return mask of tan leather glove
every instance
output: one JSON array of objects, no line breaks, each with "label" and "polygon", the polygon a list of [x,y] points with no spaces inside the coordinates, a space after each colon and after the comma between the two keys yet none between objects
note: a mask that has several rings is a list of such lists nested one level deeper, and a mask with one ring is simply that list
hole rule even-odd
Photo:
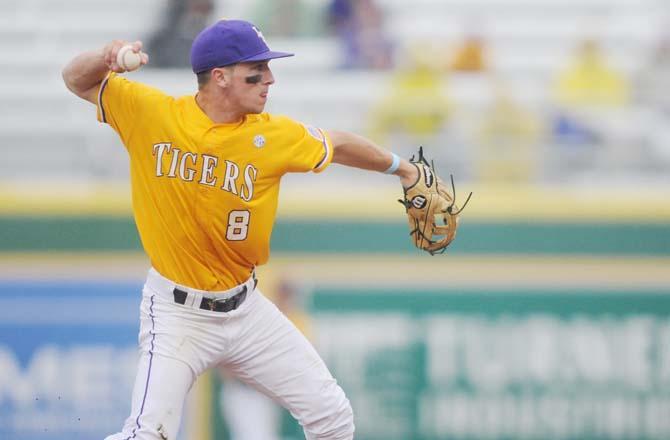
[{"label": "tan leather glove", "polygon": [[[455,191],[452,177],[451,181],[452,187],[452,194],[448,191],[442,180],[435,174],[433,165],[424,158],[422,148],[420,148],[417,160],[413,157],[409,160],[419,170],[419,176],[417,180],[412,186],[404,188],[404,198],[398,201],[405,206],[412,240],[417,247],[428,252],[432,255],[445,252],[446,248],[455,238],[458,225],[460,211],[455,202]],[[467,204],[472,193],[470,193],[463,207]]]}]

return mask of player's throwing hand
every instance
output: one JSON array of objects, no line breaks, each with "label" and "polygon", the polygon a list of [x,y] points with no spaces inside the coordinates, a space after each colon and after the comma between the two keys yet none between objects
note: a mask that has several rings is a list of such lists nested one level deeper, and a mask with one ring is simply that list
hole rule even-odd
[{"label": "player's throwing hand", "polygon": [[[131,43],[121,40],[114,40],[103,48],[103,53],[104,61],[109,70],[118,73],[122,73],[133,70],[147,64],[148,62],[148,55],[142,51],[143,43],[139,40]],[[122,48],[127,45],[131,46],[133,52],[139,56],[139,66],[134,68],[129,68],[129,66],[119,64],[118,55]]]}]

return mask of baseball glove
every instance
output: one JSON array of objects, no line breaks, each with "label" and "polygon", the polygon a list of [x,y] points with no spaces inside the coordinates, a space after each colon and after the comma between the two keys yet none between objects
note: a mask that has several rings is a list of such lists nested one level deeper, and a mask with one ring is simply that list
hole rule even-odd
[{"label": "baseball glove", "polygon": [[419,248],[433,255],[443,253],[447,247],[455,238],[458,225],[458,216],[467,204],[472,194],[469,195],[461,210],[455,205],[455,188],[452,175],[451,180],[452,193],[449,193],[443,182],[435,173],[433,163],[429,164],[423,155],[423,151],[420,146],[417,160],[413,155],[410,161],[419,171],[418,181],[409,187],[404,189],[404,199],[398,200],[405,207],[409,222],[410,234],[415,245]]}]

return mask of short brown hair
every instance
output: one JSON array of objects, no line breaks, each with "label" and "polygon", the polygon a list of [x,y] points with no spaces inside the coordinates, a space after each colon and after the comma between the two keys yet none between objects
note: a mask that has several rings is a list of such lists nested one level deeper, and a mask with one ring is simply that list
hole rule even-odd
[{"label": "short brown hair", "polygon": [[211,77],[211,74],[212,70],[210,69],[196,74],[197,78],[198,88],[201,89],[208,84]]},{"label": "short brown hair", "polygon": [[[199,90],[206,86],[209,82],[211,78],[211,74],[214,68],[207,70],[196,74]],[[222,68],[233,70],[237,65],[237,63],[227,65]]]}]

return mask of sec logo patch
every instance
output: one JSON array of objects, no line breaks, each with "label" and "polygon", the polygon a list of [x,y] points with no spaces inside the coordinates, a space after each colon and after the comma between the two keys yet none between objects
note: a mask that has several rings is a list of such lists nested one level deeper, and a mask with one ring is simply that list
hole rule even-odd
[{"label": "sec logo patch", "polygon": [[262,135],[256,135],[253,140],[255,147],[260,148],[261,148],[265,145],[266,141],[265,137]]}]

